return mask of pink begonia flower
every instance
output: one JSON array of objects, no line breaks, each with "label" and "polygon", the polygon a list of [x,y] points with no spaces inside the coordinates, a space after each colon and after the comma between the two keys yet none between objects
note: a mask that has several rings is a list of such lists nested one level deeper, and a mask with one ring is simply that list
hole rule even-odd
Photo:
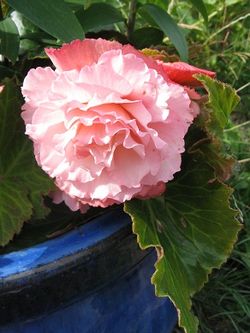
[{"label": "pink begonia flower", "polygon": [[33,140],[36,160],[43,170],[51,176],[62,193],[57,193],[54,199],[57,203],[63,200],[74,210],[88,205],[106,207],[115,203],[121,203],[132,198],[146,198],[159,195],[165,191],[165,183],[172,179],[174,174],[180,170],[181,154],[184,150],[184,137],[191,123],[199,111],[198,103],[191,100],[195,92],[173,82],[168,76],[162,65],[142,54],[129,45],[123,46],[117,42],[100,39],[87,39],[83,41],[77,40],[58,49],[46,49],[47,54],[55,66],[55,71],[51,67],[31,69],[24,80],[22,91],[26,102],[23,107],[22,116],[26,124],[26,133]]},{"label": "pink begonia flower", "polygon": [[3,91],[4,87],[4,85],[0,85],[0,93]]}]

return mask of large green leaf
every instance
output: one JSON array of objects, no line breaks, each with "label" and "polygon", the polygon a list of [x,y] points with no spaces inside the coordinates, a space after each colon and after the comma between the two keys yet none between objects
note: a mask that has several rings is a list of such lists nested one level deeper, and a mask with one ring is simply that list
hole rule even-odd
[{"label": "large green leaf", "polygon": [[40,28],[46,32],[59,39],[65,42],[69,42],[75,39],[84,39],[84,32],[81,26],[76,17],[72,12],[70,8],[64,1],[60,0],[38,0],[34,1],[30,0],[8,0],[9,5],[21,13],[32,22]]},{"label": "large green leaf", "polygon": [[177,24],[172,18],[165,10],[160,7],[153,4],[144,4],[140,9],[140,11],[145,11],[153,20],[157,26],[159,26],[162,31],[168,36],[176,48],[180,56],[183,61],[187,61],[188,57],[188,49],[186,40],[181,30],[178,26]]},{"label": "large green leaf", "polygon": [[3,90],[0,95],[0,246],[3,246],[9,242],[17,232],[19,233],[24,222],[31,218],[32,214],[41,219],[48,211],[44,208],[42,196],[48,193],[54,187],[51,179],[49,179],[37,165],[34,158],[32,145],[29,139],[24,133],[24,125],[20,115],[22,101],[19,90],[17,89],[12,81],[6,81]]},{"label": "large green leaf", "polygon": [[16,61],[18,53],[19,47],[19,35],[18,30],[15,24],[12,20],[11,18],[7,18],[1,21],[0,22],[0,54],[4,55],[14,63]]},{"label": "large green leaf", "polygon": [[214,80],[202,77],[209,94],[209,99],[199,118],[190,129],[186,139],[186,151],[183,157],[182,170],[176,175],[174,180],[168,183],[165,195],[149,200],[133,200],[125,204],[125,211],[131,216],[133,223],[133,231],[137,235],[139,245],[143,248],[156,247],[158,255],[158,260],[155,266],[156,270],[152,278],[158,296],[169,296],[175,304],[179,312],[179,322],[187,333],[195,333],[198,329],[198,321],[191,311],[191,298],[193,294],[202,288],[213,268],[219,268],[229,255],[237,236],[240,226],[236,219],[237,211],[231,209],[229,203],[232,190],[221,181],[228,176],[232,161],[223,155],[220,139],[214,132],[210,133],[211,122],[220,130],[226,123],[221,113],[229,115],[236,103],[235,93],[232,89]]},{"label": "large green leaf", "polygon": [[203,161],[198,161],[194,159],[180,175],[176,180],[168,184],[166,196],[148,200],[133,200],[125,204],[125,211],[131,216],[133,223],[133,231],[138,237],[138,242],[142,249],[154,246],[158,249],[158,260],[155,266],[156,270],[152,278],[158,296],[169,296],[176,306],[179,312],[179,323],[189,333],[197,333],[198,322],[191,311],[191,296],[202,288],[213,268],[217,268],[226,260],[232,249],[239,227],[235,219],[235,212],[229,208],[229,197],[231,193],[231,189],[217,181],[214,181],[214,170]]},{"label": "large green leaf", "polygon": [[122,15],[119,10],[108,4],[104,3],[94,3],[94,4],[90,6],[87,10],[81,9],[76,13],[76,15],[83,28],[85,32],[95,29],[100,29],[108,25],[111,25],[115,23],[123,21],[124,19]]}]

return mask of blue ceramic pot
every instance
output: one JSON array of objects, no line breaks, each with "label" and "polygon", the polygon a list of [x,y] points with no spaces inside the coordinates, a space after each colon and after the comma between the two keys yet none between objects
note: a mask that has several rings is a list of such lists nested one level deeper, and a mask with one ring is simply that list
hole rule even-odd
[{"label": "blue ceramic pot", "polygon": [[177,316],[175,308],[167,298],[157,298],[154,293],[154,288],[149,281],[154,269],[155,255],[153,251],[142,251],[138,248],[135,238],[131,233],[131,222],[128,216],[118,210],[97,218],[75,230],[56,238],[26,249],[0,256],[0,333],[119,333],[171,333],[175,324]]}]

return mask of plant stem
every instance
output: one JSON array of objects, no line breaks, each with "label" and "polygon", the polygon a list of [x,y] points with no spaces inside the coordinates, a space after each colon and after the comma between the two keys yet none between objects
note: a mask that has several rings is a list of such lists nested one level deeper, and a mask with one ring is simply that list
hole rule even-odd
[{"label": "plant stem", "polygon": [[130,3],[129,9],[129,13],[127,25],[127,36],[129,41],[131,40],[132,34],[134,30],[136,15],[137,0],[131,0]]},{"label": "plant stem", "polygon": [[168,11],[167,9],[168,14],[170,14],[171,15],[174,8],[176,4],[176,1],[175,0],[171,0],[168,6]]},{"label": "plant stem", "polygon": [[0,1],[0,20],[3,20],[4,16],[3,18],[3,13],[1,0]]},{"label": "plant stem", "polygon": [[244,85],[235,91],[237,92],[237,93],[242,90],[246,88],[250,85],[250,82],[248,82],[248,83]]},{"label": "plant stem", "polygon": [[250,120],[248,121],[247,121],[243,123],[236,125],[230,128],[224,130],[224,132],[227,132],[232,131],[239,128],[243,126],[245,126],[249,124],[250,124]]},{"label": "plant stem", "polygon": [[237,162],[241,164],[250,162],[250,158],[245,158],[247,159],[238,160]]}]

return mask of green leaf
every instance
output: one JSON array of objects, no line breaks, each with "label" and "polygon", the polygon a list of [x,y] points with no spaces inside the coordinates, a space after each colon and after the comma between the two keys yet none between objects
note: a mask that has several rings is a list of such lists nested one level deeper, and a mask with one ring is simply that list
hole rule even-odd
[{"label": "green leaf", "polygon": [[9,5],[24,15],[28,19],[40,28],[46,32],[59,39],[65,42],[69,42],[75,39],[84,39],[84,32],[81,26],[76,17],[72,12],[69,7],[64,1],[60,0],[38,0],[34,1],[30,0],[8,0]]},{"label": "green leaf", "polygon": [[160,28],[170,39],[176,48],[180,56],[183,61],[187,61],[188,57],[188,49],[186,40],[181,30],[176,23],[169,14],[160,7],[152,4],[146,4],[146,5],[141,6],[140,11],[146,11],[147,14],[152,18],[156,25],[160,27]]},{"label": "green leaf", "polygon": [[[38,55],[41,48],[43,50],[44,46],[42,42],[43,39],[47,39],[54,38],[50,35],[46,33],[36,26],[30,21],[20,13],[16,11],[12,11],[11,14],[11,18],[15,24],[18,30],[20,38],[19,51],[19,56],[25,54],[28,59],[33,54]],[[54,40],[54,44],[56,44],[56,40]]]},{"label": "green leaf", "polygon": [[79,5],[83,6],[85,2],[85,0],[65,0],[65,2],[72,4]]},{"label": "green leaf", "polygon": [[105,3],[94,3],[94,4],[90,6],[87,10],[82,9],[78,11],[77,11],[76,15],[83,28],[85,32],[96,29],[100,29],[108,25],[111,25],[115,23],[123,21],[124,19],[121,13],[117,9],[110,5]]},{"label": "green leaf", "polygon": [[7,18],[2,21],[0,21],[0,54],[1,54],[5,56],[14,63],[16,60],[18,55],[19,45],[19,35],[18,30],[15,24],[12,20],[11,18]]},{"label": "green leaf", "polygon": [[23,121],[20,116],[22,100],[19,91],[11,80],[4,81],[4,88],[0,95],[0,246],[4,246],[13,238],[15,234],[20,232],[24,222],[30,219],[33,213],[40,218],[44,217],[47,212],[43,204],[42,196],[48,194],[48,192],[54,188],[53,182],[37,165],[34,158],[32,143],[24,133],[25,132]]},{"label": "green leaf", "polygon": [[198,80],[202,82],[206,90],[207,90],[209,99],[206,105],[207,108],[211,110],[207,122],[207,130],[219,136],[228,123],[229,119],[229,116],[239,102],[239,97],[236,92],[231,86],[224,83],[220,82],[205,75],[198,74],[194,76],[198,79]]},{"label": "green leaf", "polygon": [[16,71],[12,68],[10,66],[6,66],[0,65],[0,81],[1,81],[8,77],[13,77],[16,73]]},{"label": "green leaf", "polygon": [[[10,15],[12,20],[15,24],[18,30],[19,34],[21,38],[25,38],[25,35],[34,33],[41,32],[41,30],[23,15],[20,12],[13,10]],[[46,34],[47,36],[51,36],[47,34]],[[43,31],[42,33],[45,34]]]},{"label": "green leaf", "polygon": [[125,211],[131,216],[133,223],[133,230],[137,237],[139,245],[143,249],[151,247],[156,247],[158,255],[158,260],[155,266],[156,270],[151,280],[155,284],[156,296],[168,296],[175,304],[179,313],[179,323],[187,333],[194,333],[198,331],[198,321],[191,311],[191,296],[202,288],[213,268],[219,268],[229,255],[235,242],[239,226],[235,219],[236,212],[229,207],[229,200],[232,190],[226,185],[214,180],[214,171],[204,160],[194,155],[174,181],[168,183],[165,198],[164,196],[148,200],[133,200],[125,204]]},{"label": "green leaf", "polygon": [[212,166],[216,173],[218,179],[222,181],[228,180],[232,174],[232,170],[235,163],[235,159],[232,156],[228,155],[222,151],[222,145],[219,139],[209,139],[208,137],[204,137],[193,144],[189,149],[189,153],[195,153],[200,154],[206,159],[210,166]]},{"label": "green leaf", "polygon": [[189,0],[193,5],[201,14],[203,17],[206,24],[208,23],[208,16],[205,4],[204,4],[203,0]]},{"label": "green leaf", "polygon": [[162,43],[163,36],[164,36],[162,31],[156,28],[152,27],[145,27],[134,31],[131,37],[131,41],[137,48],[141,49],[149,47],[153,45],[157,45]]}]

